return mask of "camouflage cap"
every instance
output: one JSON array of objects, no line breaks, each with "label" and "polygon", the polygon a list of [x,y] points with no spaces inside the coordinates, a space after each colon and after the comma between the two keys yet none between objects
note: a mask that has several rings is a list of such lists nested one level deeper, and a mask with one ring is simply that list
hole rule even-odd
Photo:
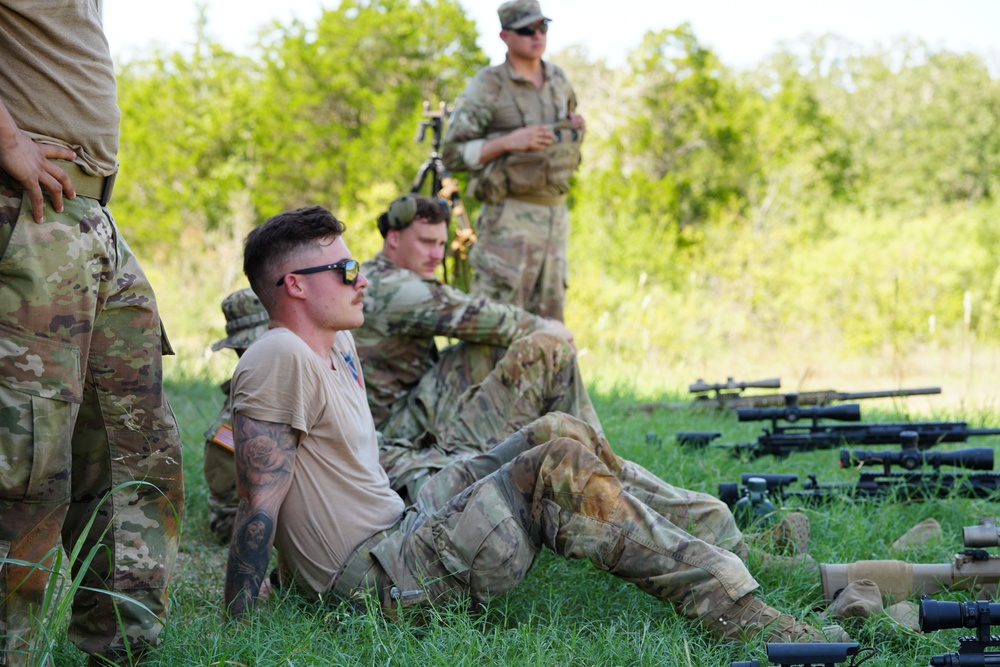
[{"label": "camouflage cap", "polygon": [[240,349],[247,348],[258,337],[268,330],[269,316],[258,298],[249,287],[230,294],[223,299],[222,310],[226,318],[226,329],[227,337],[215,342],[211,347],[212,351],[217,351],[223,348]]},{"label": "camouflage cap", "polygon": [[539,3],[535,0],[510,0],[499,7],[498,14],[502,28],[512,30],[524,27],[540,21],[548,21],[552,20],[542,15]]}]

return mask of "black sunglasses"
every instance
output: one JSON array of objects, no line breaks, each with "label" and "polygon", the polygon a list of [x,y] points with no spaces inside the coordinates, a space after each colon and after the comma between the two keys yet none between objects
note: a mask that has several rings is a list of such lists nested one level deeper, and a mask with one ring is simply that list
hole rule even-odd
[{"label": "black sunglasses", "polygon": [[548,28],[548,22],[542,22],[542,23],[515,29],[514,32],[519,35],[524,36],[534,36],[536,32],[540,32],[543,34],[547,34]]},{"label": "black sunglasses", "polygon": [[[303,275],[317,273],[332,270],[339,270],[342,274],[342,278],[345,285],[354,285],[360,272],[360,265],[358,261],[353,259],[346,259],[333,264],[329,264],[291,271],[288,273],[299,275]],[[276,286],[280,286],[284,284],[285,276],[283,276],[277,281]]]}]

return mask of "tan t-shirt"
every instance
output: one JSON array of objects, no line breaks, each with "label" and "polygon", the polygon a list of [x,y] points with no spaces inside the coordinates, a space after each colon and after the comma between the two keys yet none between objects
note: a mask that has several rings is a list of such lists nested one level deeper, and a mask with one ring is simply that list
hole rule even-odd
[{"label": "tan t-shirt", "polygon": [[98,0],[0,0],[0,97],[20,130],[37,141],[70,147],[78,153],[78,162],[94,175],[103,176],[111,174],[117,166],[120,112],[117,103],[116,81],[108,44],[103,31]]},{"label": "tan t-shirt", "polygon": [[336,573],[353,549],[368,537],[397,523],[404,509],[404,503],[390,487],[388,477],[380,465],[375,430],[368,404],[354,342],[350,332],[338,332],[329,360],[320,359],[294,332],[281,328],[268,331],[250,346],[239,362],[232,381],[233,412],[253,419],[292,426],[299,434],[292,485],[280,509],[276,531],[276,544],[284,561],[307,591],[317,595],[328,590]]}]

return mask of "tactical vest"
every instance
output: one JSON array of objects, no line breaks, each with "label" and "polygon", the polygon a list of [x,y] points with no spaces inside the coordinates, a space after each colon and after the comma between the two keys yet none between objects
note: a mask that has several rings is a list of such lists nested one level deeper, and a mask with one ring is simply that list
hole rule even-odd
[{"label": "tactical vest", "polygon": [[541,151],[522,151],[510,152],[493,160],[470,179],[469,188],[475,198],[486,203],[497,204],[509,196],[534,195],[546,187],[555,188],[562,194],[568,191],[569,181],[581,161],[580,149],[585,132],[573,128],[567,119],[551,126],[556,138],[554,142]]}]

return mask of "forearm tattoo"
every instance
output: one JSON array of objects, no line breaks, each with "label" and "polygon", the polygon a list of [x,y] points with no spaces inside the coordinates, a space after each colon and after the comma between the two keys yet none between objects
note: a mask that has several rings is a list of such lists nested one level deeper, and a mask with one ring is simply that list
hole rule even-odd
[{"label": "forearm tattoo", "polygon": [[230,546],[225,588],[225,602],[228,613],[235,617],[245,612],[256,598],[266,571],[275,536],[275,528],[278,512],[290,485],[294,469],[295,433],[291,426],[259,421],[237,414],[234,418],[234,427],[237,479],[237,489],[241,498]]}]

